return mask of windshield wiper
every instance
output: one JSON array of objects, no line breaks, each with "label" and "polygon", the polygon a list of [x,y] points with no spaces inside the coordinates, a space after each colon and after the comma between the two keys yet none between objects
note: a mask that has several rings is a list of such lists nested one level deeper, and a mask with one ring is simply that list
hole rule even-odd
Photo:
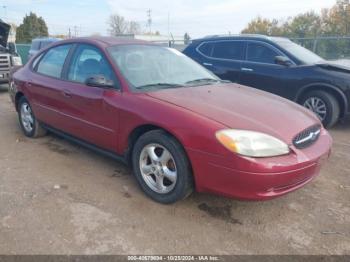
[{"label": "windshield wiper", "polygon": [[170,88],[179,87],[183,87],[183,85],[172,83],[155,83],[153,84],[149,84],[136,87],[136,89],[143,89],[153,87],[161,87]]},{"label": "windshield wiper", "polygon": [[186,85],[195,84],[200,84],[204,83],[209,84],[221,82],[219,83],[230,83],[230,81],[224,80],[215,79],[211,78],[200,78],[202,79],[197,79],[186,82]]}]

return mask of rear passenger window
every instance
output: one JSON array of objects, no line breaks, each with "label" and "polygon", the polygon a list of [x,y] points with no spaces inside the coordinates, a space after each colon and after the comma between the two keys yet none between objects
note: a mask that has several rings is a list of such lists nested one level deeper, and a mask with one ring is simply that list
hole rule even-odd
[{"label": "rear passenger window", "polygon": [[244,42],[240,41],[224,41],[222,42],[216,42],[214,45],[213,50],[212,57],[217,58],[225,59],[242,60],[244,59]]},{"label": "rear passenger window", "polygon": [[257,43],[249,43],[248,45],[247,56],[247,60],[253,62],[265,63],[270,64],[275,64],[275,57],[279,55],[279,54],[272,49],[264,45]]},{"label": "rear passenger window", "polygon": [[37,68],[37,72],[42,74],[45,75],[57,78],[61,77],[62,70],[67,56],[72,45],[68,44],[69,45],[63,45],[49,49],[39,63]]},{"label": "rear passenger window", "polygon": [[200,46],[198,49],[201,53],[205,55],[210,57],[212,55],[212,51],[213,45],[212,43],[205,43],[201,45]]}]

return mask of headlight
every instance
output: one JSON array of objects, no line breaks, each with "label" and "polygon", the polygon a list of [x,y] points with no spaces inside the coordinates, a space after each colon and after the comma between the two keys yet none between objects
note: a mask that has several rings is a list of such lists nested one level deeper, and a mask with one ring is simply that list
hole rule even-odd
[{"label": "headlight", "polygon": [[22,61],[20,56],[12,56],[12,65],[15,66],[20,66],[22,65]]},{"label": "headlight", "polygon": [[283,155],[288,154],[290,150],[287,144],[276,138],[269,135],[257,132],[252,131],[240,130],[221,130],[216,133],[216,137],[220,143],[226,147],[229,150],[238,154],[251,157],[270,157]]}]

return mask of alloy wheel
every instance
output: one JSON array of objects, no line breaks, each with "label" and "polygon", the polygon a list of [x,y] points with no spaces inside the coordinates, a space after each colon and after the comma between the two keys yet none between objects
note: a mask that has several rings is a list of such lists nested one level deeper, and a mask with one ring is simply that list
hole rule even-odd
[{"label": "alloy wheel", "polygon": [[144,147],[140,155],[139,166],[141,173],[143,179],[149,188],[153,190],[154,192],[162,194],[166,194],[172,191],[176,185],[177,177],[177,170],[176,166],[175,161],[172,155],[166,148],[161,145],[157,144],[149,144]]},{"label": "alloy wheel", "polygon": [[34,117],[31,109],[28,103],[25,102],[21,104],[21,113],[20,118],[21,116],[21,121],[22,125],[26,132],[30,133],[33,131],[34,125]]},{"label": "alloy wheel", "polygon": [[304,103],[304,107],[314,112],[318,117],[321,121],[324,121],[327,115],[327,107],[325,102],[321,99],[317,97],[309,97]]}]

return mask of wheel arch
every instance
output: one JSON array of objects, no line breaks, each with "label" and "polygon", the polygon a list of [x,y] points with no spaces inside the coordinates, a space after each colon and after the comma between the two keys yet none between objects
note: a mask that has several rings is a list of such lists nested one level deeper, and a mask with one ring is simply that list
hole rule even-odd
[{"label": "wheel arch", "polygon": [[[128,137],[128,147],[125,153],[126,162],[127,162],[130,167],[132,163],[132,154],[133,148],[135,144],[139,137],[148,132],[155,130],[161,130],[165,132],[169,135],[176,139],[182,147],[189,161],[190,166],[192,173],[193,171],[192,164],[189,156],[183,144],[179,138],[172,132],[171,132],[165,128],[158,125],[150,124],[143,124],[134,128],[130,133]],[[195,176],[194,178],[194,184],[195,182]]]},{"label": "wheel arch", "polygon": [[312,91],[319,90],[321,90],[331,94],[336,98],[339,103],[340,109],[340,117],[344,117],[348,109],[349,104],[345,95],[338,87],[329,84],[321,83],[315,83],[304,86],[298,93],[295,99],[295,102],[300,103],[304,95]]},{"label": "wheel arch", "polygon": [[20,91],[18,91],[15,96],[15,101],[14,99],[16,111],[18,111],[18,104],[21,97],[24,97],[24,93]]},{"label": "wheel arch", "polygon": [[158,125],[152,124],[143,124],[134,128],[130,133],[128,137],[128,147],[126,151],[126,158],[128,163],[130,163],[131,159],[131,155],[134,145],[139,138],[140,137],[144,134],[151,131],[156,130],[161,130],[165,132],[175,138],[181,145],[184,149],[184,147],[179,138],[171,132],[165,128]]}]

